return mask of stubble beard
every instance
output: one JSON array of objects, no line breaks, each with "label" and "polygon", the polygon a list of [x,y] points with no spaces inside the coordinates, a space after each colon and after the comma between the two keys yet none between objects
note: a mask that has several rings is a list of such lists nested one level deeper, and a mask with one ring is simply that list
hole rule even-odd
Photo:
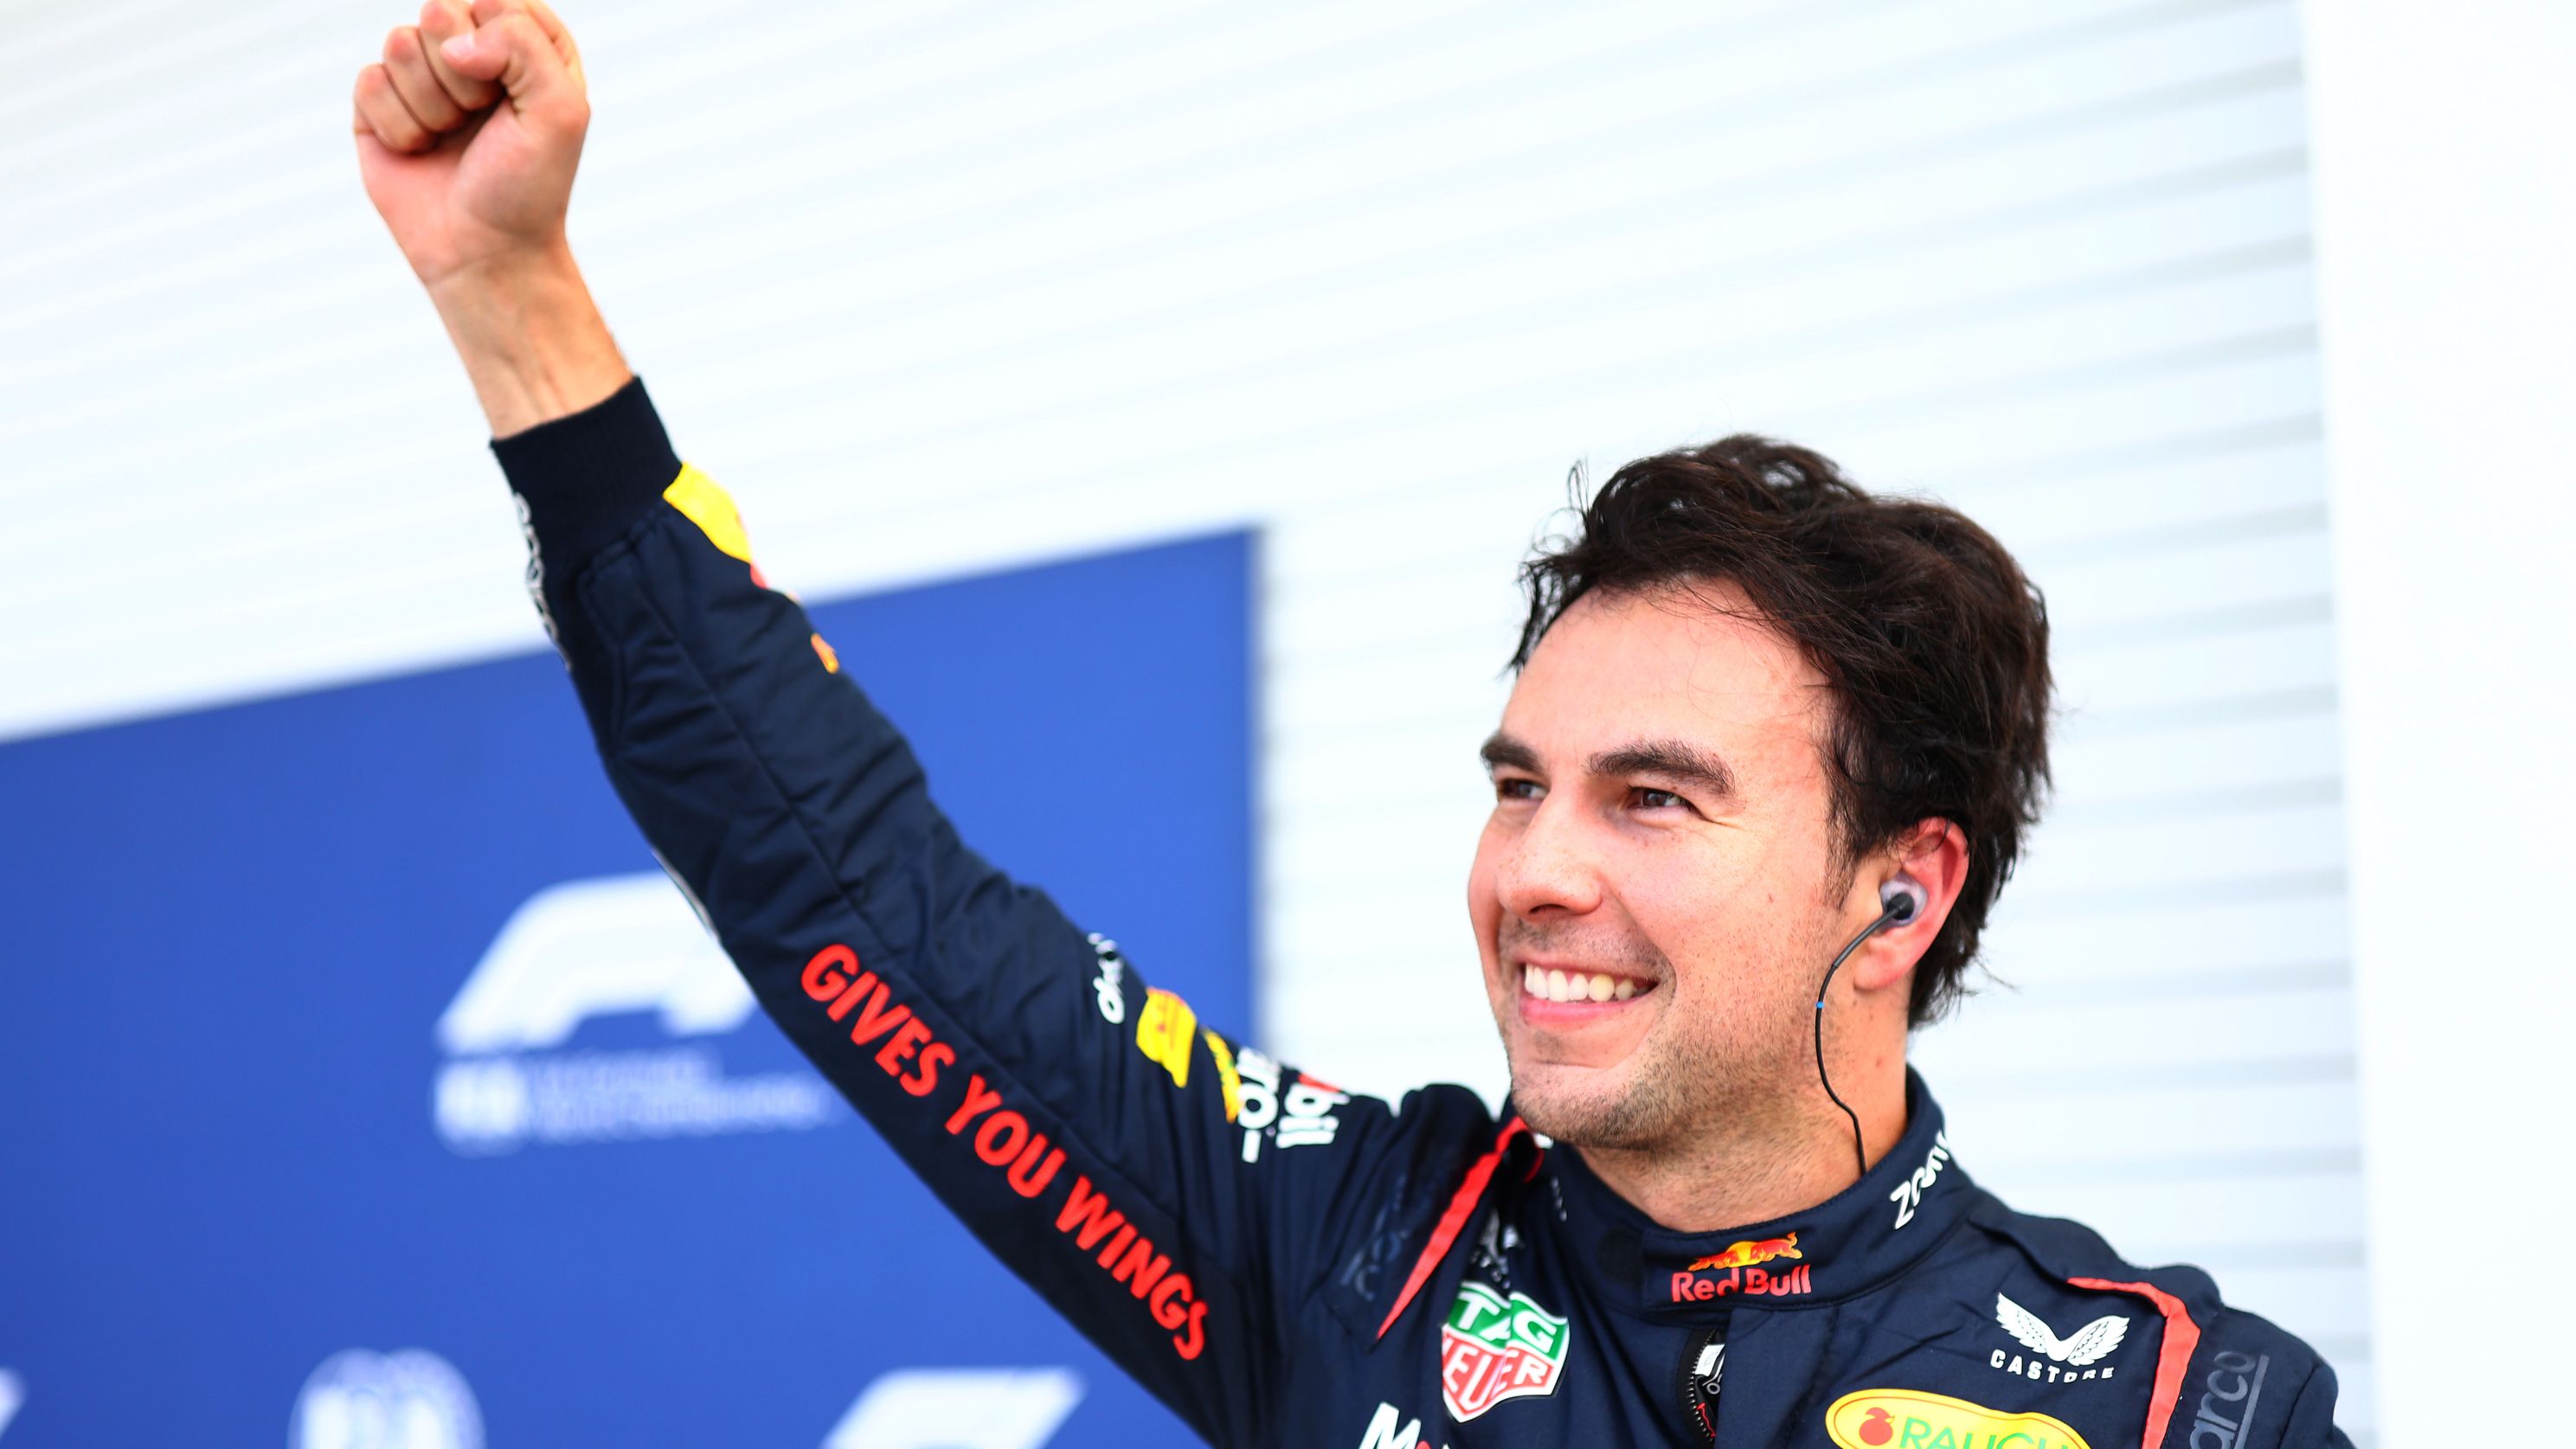
[{"label": "stubble beard", "polygon": [[[1691,1145],[1763,1135],[1773,1115],[1795,1115],[1794,1099],[1805,1082],[1796,1069],[1810,1047],[1798,1029],[1812,1025],[1791,1003],[1738,999],[1721,1002],[1705,999],[1671,1000],[1624,1063],[1577,1078],[1575,1068],[1526,1061],[1512,1031],[1502,1033],[1513,1087],[1513,1107],[1535,1131],[1563,1144],[1603,1150],[1660,1153],[1684,1151]],[[1683,986],[1668,962],[1648,949],[1662,991],[1679,993]],[[1503,944],[1507,953],[1537,936],[1516,936],[1507,925]]]}]

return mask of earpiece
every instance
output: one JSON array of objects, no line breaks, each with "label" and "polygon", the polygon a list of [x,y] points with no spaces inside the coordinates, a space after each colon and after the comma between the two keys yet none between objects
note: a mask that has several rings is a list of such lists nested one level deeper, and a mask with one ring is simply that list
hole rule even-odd
[{"label": "earpiece", "polygon": [[1864,1178],[1869,1170],[1858,1116],[1833,1088],[1826,1068],[1822,1039],[1823,1016],[1829,984],[1839,967],[1868,939],[1883,928],[1906,925],[1922,913],[1928,904],[1928,891],[1909,874],[1899,873],[1881,886],[1882,915],[1861,930],[1834,958],[1820,983],[1815,1004],[1814,1041],[1819,1080],[1828,1096],[1850,1121],[1858,1173]]},{"label": "earpiece", "polygon": [[1887,924],[1901,926],[1909,923],[1923,912],[1928,902],[1928,891],[1910,875],[1901,873],[1881,885],[1880,898],[1887,920]]}]

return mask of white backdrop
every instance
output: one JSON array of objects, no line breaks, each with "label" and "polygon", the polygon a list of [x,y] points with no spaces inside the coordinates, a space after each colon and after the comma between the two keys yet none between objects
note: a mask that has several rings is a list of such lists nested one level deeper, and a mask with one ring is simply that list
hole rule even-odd
[{"label": "white backdrop", "polygon": [[[597,108],[573,229],[597,293],[687,454],[742,498],[773,579],[832,593],[1248,521],[1263,528],[1262,1033],[1287,1056],[1361,1088],[1502,1080],[1463,922],[1463,874],[1487,797],[1473,748],[1495,720],[1517,608],[1511,567],[1564,494],[1565,471],[1747,428],[1811,443],[1875,486],[1935,492],[1993,526],[2049,591],[2063,688],[2058,801],[1991,934],[1997,989],[1917,1043],[1967,1167],[2024,1208],[2086,1218],[2134,1259],[2194,1261],[2334,1358],[2357,1439],[2373,1425],[2334,620],[2318,380],[2301,34],[2289,0],[1697,0],[1581,7],[1423,0],[1261,9],[1154,0],[1099,5],[568,0]],[[0,432],[16,457],[0,544],[0,732],[15,734],[536,646],[510,515],[461,371],[358,187],[347,133],[349,81],[406,4],[28,6],[0,45]]]},{"label": "white backdrop", "polygon": [[2373,1297],[2374,1342],[2385,1361],[2417,1366],[2384,1386],[2382,1442],[2505,1440],[2532,1431],[2518,1396],[2462,1388],[2547,1383],[2563,1369],[2576,1268],[2559,1250],[2572,1180],[2562,1162],[2566,1045],[2576,1026],[2576,981],[2561,925],[2566,822],[2576,817],[2576,776],[2564,767],[2576,705],[2576,630],[2568,616],[2567,552],[2576,528],[2568,461],[2576,446],[2576,274],[2576,175],[2561,160],[2576,125],[2576,11],[2546,0],[2496,0],[2456,13],[2381,0],[2310,3],[2323,299],[2349,773],[2369,1225],[2380,1274]]}]

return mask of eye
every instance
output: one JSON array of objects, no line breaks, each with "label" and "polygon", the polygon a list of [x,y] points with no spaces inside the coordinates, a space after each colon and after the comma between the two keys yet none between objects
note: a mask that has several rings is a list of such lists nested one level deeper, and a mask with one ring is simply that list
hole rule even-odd
[{"label": "eye", "polygon": [[1676,808],[1689,808],[1689,802],[1675,792],[1649,787],[1632,787],[1631,794],[1632,802],[1640,808],[1653,810]]},{"label": "eye", "polygon": [[1529,801],[1537,800],[1543,793],[1543,788],[1537,781],[1523,777],[1499,776],[1493,780],[1498,799]]}]

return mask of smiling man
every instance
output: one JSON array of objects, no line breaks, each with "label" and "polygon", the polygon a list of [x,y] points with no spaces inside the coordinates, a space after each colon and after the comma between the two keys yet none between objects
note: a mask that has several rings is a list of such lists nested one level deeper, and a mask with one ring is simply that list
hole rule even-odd
[{"label": "smiling man", "polygon": [[1862,493],[1817,454],[1750,436],[1630,463],[1590,499],[1577,534],[1524,565],[1531,600],[1509,706],[1484,751],[1496,796],[1469,881],[1469,908],[1512,1085],[1499,1117],[1465,1087],[1424,1087],[1397,1106],[1345,1093],[1224,1034],[955,838],[912,756],[791,598],[766,586],[728,495],[680,458],[585,292],[562,229],[589,109],[572,37],[539,0],[433,0],[358,77],[354,124],[367,191],[438,307],[481,398],[534,550],[528,574],[622,799],[781,1027],[990,1248],[1204,1436],[1227,1446],[1827,1445],[1850,1449],[2248,1449],[2336,1444],[2333,1373],[2303,1344],[2224,1303],[2199,1270],[2134,1268],[2079,1225],[2019,1216],[1967,1180],[1904,1049],[1953,996],[2046,785],[2047,623],[2037,594],[1990,536],[1947,508]]}]

